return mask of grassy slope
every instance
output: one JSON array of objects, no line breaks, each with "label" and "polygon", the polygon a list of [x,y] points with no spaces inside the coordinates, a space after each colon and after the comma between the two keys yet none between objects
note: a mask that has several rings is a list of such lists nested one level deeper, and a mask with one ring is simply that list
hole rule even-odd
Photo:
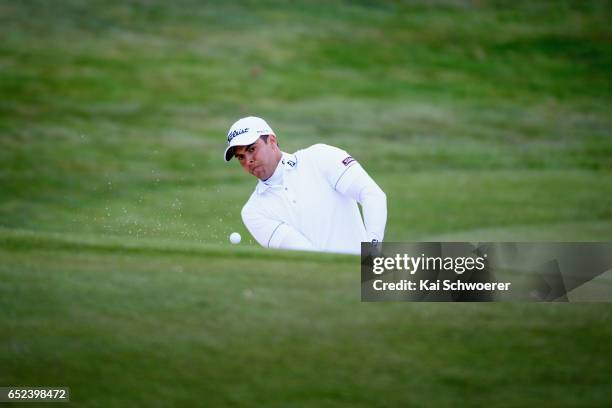
[{"label": "grassy slope", "polygon": [[[1,173],[0,224],[8,227],[67,232],[81,231],[137,237],[145,236],[221,243],[233,229],[245,232],[237,215],[254,184],[238,167],[219,162],[226,127],[241,114],[256,113],[269,118],[280,137],[282,147],[290,151],[321,141],[344,147],[362,162],[390,195],[388,239],[403,240],[463,229],[525,224],[611,221],[610,177],[611,168],[609,52],[609,7],[600,2],[548,6],[527,4],[511,9],[469,6],[460,2],[444,7],[340,5],[335,3],[264,7],[213,5],[196,7],[183,2],[172,6],[156,2],[83,6],[80,2],[62,2],[60,7],[43,2],[2,2],[1,6],[2,72],[0,111]],[[440,207],[449,218],[440,223]],[[436,217],[425,214],[435,207]]]},{"label": "grassy slope", "polygon": [[321,141],[344,147],[361,161],[389,195],[388,239],[610,240],[612,233],[612,148],[610,20],[612,8],[608,2],[526,2],[510,7],[484,2],[439,1],[435,5],[395,2],[252,3],[239,5],[151,2],[0,2],[0,220],[1,384],[71,384],[74,398],[88,406],[154,405],[153,397],[183,405],[205,398],[212,405],[372,406],[404,402],[455,405],[458,398],[469,397],[478,405],[598,404],[609,394],[610,372],[601,357],[610,354],[610,308],[606,305],[473,305],[359,304],[354,263],[348,258],[264,253],[248,240],[237,252],[224,247],[230,231],[246,234],[237,214],[255,184],[236,167],[220,162],[224,134],[232,120],[253,112],[269,119],[287,152]]}]

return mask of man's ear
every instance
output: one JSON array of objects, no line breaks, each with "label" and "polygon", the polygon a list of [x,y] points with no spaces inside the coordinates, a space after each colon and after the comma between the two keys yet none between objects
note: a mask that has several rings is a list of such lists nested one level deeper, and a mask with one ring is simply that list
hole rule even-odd
[{"label": "man's ear", "polygon": [[268,137],[268,141],[272,143],[273,141],[274,145],[278,146],[278,143],[275,135],[274,134],[270,134]]}]

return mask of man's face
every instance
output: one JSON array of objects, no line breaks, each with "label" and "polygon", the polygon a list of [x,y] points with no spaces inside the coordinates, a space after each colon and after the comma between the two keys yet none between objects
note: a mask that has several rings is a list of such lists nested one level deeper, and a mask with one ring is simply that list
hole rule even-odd
[{"label": "man's face", "polygon": [[244,146],[238,146],[234,148],[234,157],[236,157],[242,167],[249,173],[261,180],[267,180],[274,172],[282,155],[277,145],[276,139],[274,135],[269,135],[266,143],[261,137],[252,145]]}]

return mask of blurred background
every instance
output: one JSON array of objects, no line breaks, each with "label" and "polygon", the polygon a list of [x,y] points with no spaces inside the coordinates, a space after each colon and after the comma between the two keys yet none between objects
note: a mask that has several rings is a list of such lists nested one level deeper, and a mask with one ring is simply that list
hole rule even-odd
[{"label": "blurred background", "polygon": [[[476,241],[609,241],[612,237],[612,38],[610,1],[237,1],[0,1],[0,341],[0,385],[71,385],[73,400],[87,406],[194,404],[203,400],[217,406],[383,406],[396,403],[455,405],[456,398],[471,397],[476,404],[513,405],[544,403],[598,405],[608,397],[611,374],[600,358],[611,353],[611,308],[606,305],[473,305],[359,304],[359,266],[352,257],[269,252],[259,248],[242,225],[239,212],[257,182],[236,163],[222,160],[228,126],[244,115],[263,116],[275,130],[283,150],[290,152],[321,142],[350,151],[388,195],[387,241],[463,240]],[[235,230],[244,236],[240,247],[230,247],[227,236]],[[575,357],[570,362],[557,358],[560,352]]]}]

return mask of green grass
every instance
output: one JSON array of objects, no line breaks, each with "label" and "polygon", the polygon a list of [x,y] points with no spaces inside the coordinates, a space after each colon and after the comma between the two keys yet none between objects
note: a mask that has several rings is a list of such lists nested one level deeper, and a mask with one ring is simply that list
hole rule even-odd
[{"label": "green grass", "polygon": [[454,406],[459,399],[474,405],[488,404],[506,406],[552,404],[560,406],[597,405],[608,397],[610,372],[605,356],[610,354],[610,309],[593,304],[551,305],[507,304],[359,304],[358,262],[354,258],[291,253],[288,257],[238,257],[230,250],[204,248],[181,253],[159,248],[110,248],[102,243],[58,248],[51,240],[27,241],[22,235],[20,245],[14,236],[9,250],[2,251],[3,294],[0,303],[7,316],[4,321],[1,383],[71,385],[72,399],[81,406],[138,405],[195,405],[199,401],[211,406],[386,406],[403,404]]},{"label": "green grass", "polygon": [[[359,304],[359,267],[353,257],[264,251],[250,238],[238,215],[256,182],[236,165],[221,160],[226,131],[234,120],[249,113],[265,117],[277,132],[283,150],[292,151],[321,142],[343,147],[358,159],[387,193],[389,212],[386,240],[610,241],[612,237],[612,54],[611,3],[607,1],[514,2],[445,0],[431,1],[194,2],[0,1],[0,384],[71,385],[73,400],[80,406],[166,405],[253,406],[329,406],[468,405],[604,405],[612,376],[604,357],[609,354],[611,309],[607,304],[517,305]],[[240,247],[227,246],[232,230],[244,235]]]}]

